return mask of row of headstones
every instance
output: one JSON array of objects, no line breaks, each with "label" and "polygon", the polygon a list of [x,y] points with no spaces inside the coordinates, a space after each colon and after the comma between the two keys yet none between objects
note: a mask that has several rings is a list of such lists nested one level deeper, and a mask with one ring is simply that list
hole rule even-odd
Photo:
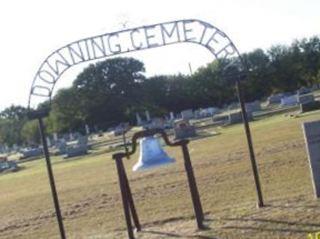
[{"label": "row of headstones", "polygon": [[16,162],[15,161],[11,161],[10,159],[10,161],[5,157],[0,157],[0,173],[4,172],[8,172],[17,171],[19,168]]},{"label": "row of headstones", "polygon": [[[21,152],[24,158],[35,156],[42,154],[42,146],[24,147],[19,146],[15,144],[11,147],[10,147],[5,144],[1,145],[0,143],[0,154],[5,154],[16,153]],[[46,141],[49,148],[52,147],[56,147],[60,145],[61,144],[65,144],[70,141],[79,141],[80,139],[80,143],[76,143],[82,145],[83,139],[80,138],[84,137],[79,133],[74,133],[70,132],[69,134],[65,134],[63,135],[59,138],[57,133],[53,133],[52,137],[48,136],[46,137]],[[90,129],[88,125],[86,123],[85,128],[85,132],[87,136],[90,135]]]},{"label": "row of headstones", "polygon": [[[46,139],[48,147],[50,148],[50,151],[54,151],[54,154],[58,155],[62,155],[65,157],[69,157],[76,156],[84,154],[86,154],[88,149],[88,138],[87,136],[83,136],[80,134],[73,134],[68,136],[64,135],[64,137],[59,138],[57,134],[55,133],[52,138],[48,136]],[[40,156],[43,154],[43,150],[42,146],[35,146],[37,147],[17,148],[15,152],[19,152],[21,155],[21,159],[27,159],[27,158]]]},{"label": "row of headstones", "polygon": [[173,112],[170,112],[168,116],[164,116],[164,118],[160,118],[156,117],[157,118],[151,118],[149,111],[144,112],[145,116],[145,120],[143,120],[139,113],[136,113],[136,121],[138,126],[146,126],[154,127],[158,125],[159,124],[165,125],[169,125],[173,126],[173,121],[181,119],[186,120],[203,118],[212,116],[218,112],[219,112],[219,109],[215,107],[208,107],[210,108],[200,109],[194,111],[191,109],[187,109],[182,111],[178,114],[174,114]]},{"label": "row of headstones", "polygon": [[8,155],[11,154],[20,153],[22,154],[22,158],[30,157],[31,156],[36,156],[43,152],[42,151],[41,147],[32,147],[34,148],[26,147],[22,147],[15,144],[11,147],[9,147],[5,144],[6,145],[0,145],[0,154]]},{"label": "row of headstones", "polygon": [[189,119],[191,119],[195,116],[193,111],[191,110],[186,110],[181,112],[181,113],[176,115],[172,112],[170,112],[169,116],[165,116],[164,118],[157,117],[153,118],[151,118],[149,111],[145,111],[145,119],[147,120],[142,120],[142,119],[139,113],[136,113],[136,117],[137,123],[138,126],[142,126],[147,129],[155,128],[159,128],[164,129],[172,128],[174,133],[175,139],[180,139],[192,137],[196,136],[196,131],[194,126],[190,124]]},{"label": "row of headstones", "polygon": [[53,140],[50,139],[50,137],[47,137],[47,143],[50,148],[54,151],[56,155],[63,155],[63,158],[67,158],[87,154],[88,150],[88,136],[86,135],[84,136],[79,133],[70,133],[69,136],[64,135],[64,137],[60,137],[59,139],[57,134],[53,134]]},{"label": "row of headstones", "polygon": [[[240,110],[240,106],[239,103],[232,103],[222,109],[220,109],[215,107],[211,107],[203,110],[203,109],[193,111],[191,110],[186,110],[181,112],[182,118],[183,119],[196,119],[208,117],[212,117],[221,113],[230,111],[231,110],[236,109]],[[251,102],[245,103],[245,107],[246,111],[249,114],[253,114],[251,113],[261,111],[261,102],[259,101],[255,101]],[[234,114],[232,113],[231,113],[229,114]]]},{"label": "row of headstones", "polygon": [[[176,131],[181,131],[181,125],[184,125],[183,130],[190,129],[189,132],[194,131],[190,125],[189,120],[195,119],[199,119],[207,117],[213,117],[224,111],[216,107],[210,107],[208,108],[195,110],[189,109],[181,111],[180,113],[176,115],[172,112],[170,112],[169,116],[165,116],[164,118],[151,118],[149,111],[145,111],[145,119],[147,120],[143,120],[139,113],[136,113],[137,126],[142,126],[145,128],[172,128]],[[244,104],[249,118],[251,120],[253,112],[261,111],[261,101],[255,101]],[[222,116],[224,120],[230,123],[236,123],[242,121],[241,111],[237,111],[231,112],[226,115]],[[225,110],[228,111],[235,108],[239,108],[239,104],[232,104],[227,106]],[[215,121],[220,120],[218,115],[218,117],[212,119]]]},{"label": "row of headstones", "polygon": [[303,87],[293,93],[289,93],[287,92],[275,94],[268,97],[268,104],[279,104],[282,106],[287,106],[310,103],[314,101],[314,98],[313,91],[319,89],[317,84],[314,87],[310,88]]}]

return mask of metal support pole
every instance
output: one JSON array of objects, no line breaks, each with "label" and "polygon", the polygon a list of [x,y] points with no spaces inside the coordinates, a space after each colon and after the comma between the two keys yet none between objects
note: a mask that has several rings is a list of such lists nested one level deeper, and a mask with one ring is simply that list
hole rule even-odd
[{"label": "metal support pole", "polygon": [[120,157],[116,157],[115,159],[116,163],[119,181],[119,183],[122,199],[123,208],[125,216],[127,227],[127,231],[129,239],[134,239],[134,235],[132,225],[130,213],[129,204],[127,197],[127,194],[126,185],[123,173],[122,164],[122,158]]},{"label": "metal support pole", "polygon": [[41,117],[38,118],[39,127],[43,149],[43,150],[45,157],[47,169],[49,181],[51,189],[56,215],[56,217],[59,227],[61,239],[65,239],[66,238],[65,233],[63,222],[63,220],[59,204],[59,201],[55,185],[55,182],[52,170],[50,158],[46,139],[45,134],[43,121]]},{"label": "metal support pole", "polygon": [[122,134],[123,144],[124,146],[127,159],[129,159],[128,150],[128,148],[126,138],[126,134],[125,136],[126,132],[125,129]]},{"label": "metal support pole", "polygon": [[244,125],[247,141],[250,157],[251,164],[255,183],[257,196],[258,201],[257,204],[258,207],[263,207],[264,205],[262,193],[259,176],[258,170],[256,162],[254,150],[252,140],[249,124],[246,110],[244,100],[242,93],[239,79],[237,79],[236,82],[236,87],[237,93],[241,108]]},{"label": "metal support pole", "polygon": [[185,143],[181,145],[183,153],[184,162],[185,168],[187,175],[189,186],[190,191],[193,204],[194,212],[195,212],[198,229],[204,229],[203,220],[204,218],[203,211],[197,186],[194,174],[187,145],[187,143]]},{"label": "metal support pole", "polygon": [[141,231],[141,226],[139,220],[134,203],[130,187],[127,176],[125,170],[122,160],[120,162],[122,170],[123,178],[124,178],[124,182],[127,194],[127,200],[129,204],[130,209],[132,214],[132,216],[136,229],[138,232]]}]

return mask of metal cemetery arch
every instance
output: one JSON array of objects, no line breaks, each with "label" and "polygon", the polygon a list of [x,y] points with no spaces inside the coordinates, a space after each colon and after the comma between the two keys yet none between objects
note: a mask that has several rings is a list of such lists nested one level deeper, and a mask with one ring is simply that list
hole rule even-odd
[{"label": "metal cemetery arch", "polygon": [[42,98],[42,100],[50,100],[56,83],[63,73],[71,67],[87,61],[95,60],[135,51],[165,46],[184,42],[197,44],[202,46],[209,50],[213,55],[215,59],[222,59],[230,57],[238,57],[234,59],[240,59],[240,64],[243,70],[247,69],[242,61],[238,50],[228,36],[222,31],[210,24],[203,21],[192,19],[167,22],[145,26],[100,35],[79,40],[66,45],[56,50],[47,57],[40,66],[34,78],[32,85],[28,104],[30,108]]},{"label": "metal cemetery arch", "polygon": [[81,63],[113,56],[125,53],[180,43],[192,43],[200,45],[210,51],[214,58],[219,60],[226,59],[231,59],[229,64],[226,68],[231,65],[237,65],[241,71],[241,75],[235,76],[236,87],[242,113],[249,151],[251,163],[257,194],[257,203],[259,207],[263,206],[263,201],[259,178],[252,142],[248,121],[243,98],[240,86],[240,78],[246,75],[247,69],[246,65],[234,44],[231,40],[225,33],[209,23],[199,20],[193,19],[173,21],[144,26],[95,36],[79,40],[66,45],[58,49],[49,55],[40,66],[33,80],[28,101],[29,117],[34,119],[38,119],[42,142],[47,165],[48,174],[55,208],[60,231],[61,238],[65,238],[65,235],[59,203],[54,181],[47,144],[46,143],[43,122],[43,117],[48,115],[49,109],[36,110],[36,106],[40,103],[46,100],[51,101],[53,91],[56,84],[63,73],[71,67]]}]

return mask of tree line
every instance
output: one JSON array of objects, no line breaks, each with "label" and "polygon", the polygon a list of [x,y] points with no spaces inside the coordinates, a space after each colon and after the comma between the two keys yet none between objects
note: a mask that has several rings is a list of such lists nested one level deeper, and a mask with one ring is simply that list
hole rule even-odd
[{"label": "tree line", "polygon": [[[84,125],[89,125],[91,129],[96,129],[104,130],[121,122],[135,122],[135,113],[147,110],[154,116],[160,116],[172,112],[179,112],[184,109],[214,106],[221,107],[237,100],[233,81],[220,75],[221,62],[214,61],[199,69],[191,75],[160,75],[149,77],[145,77],[145,68],[143,62],[133,58],[115,58],[88,65],[75,79],[71,87],[60,89],[53,98],[50,115],[45,120],[48,133],[64,133],[72,131],[84,132]],[[284,92],[291,92],[303,86],[309,87],[320,82],[320,39],[317,35],[313,37],[294,41],[291,45],[281,45],[273,46],[266,50],[257,49],[242,55],[249,68],[249,73],[243,84],[246,102],[265,98],[273,93]],[[36,122],[28,121],[25,108],[21,106],[11,106],[0,112],[0,143],[9,145],[35,142],[39,142]],[[48,106],[49,102],[44,102],[40,107]]]}]

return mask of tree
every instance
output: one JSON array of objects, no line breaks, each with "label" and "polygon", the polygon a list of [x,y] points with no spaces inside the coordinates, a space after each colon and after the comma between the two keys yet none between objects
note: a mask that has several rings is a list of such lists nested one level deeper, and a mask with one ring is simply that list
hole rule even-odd
[{"label": "tree", "polygon": [[22,143],[21,134],[21,130],[24,124],[27,120],[27,116],[26,115],[27,109],[21,106],[15,106],[13,105],[3,110],[0,114],[0,143],[2,144],[6,144],[10,146],[14,144],[20,144]]},{"label": "tree", "polygon": [[272,91],[272,85],[270,66],[271,62],[267,54],[261,49],[255,49],[255,50],[246,54],[243,54],[243,57],[246,62],[248,66],[249,72],[248,76],[243,84],[244,84],[245,93],[247,101],[252,101],[269,95]]},{"label": "tree", "polygon": [[216,106],[221,106],[226,103],[230,103],[230,102],[235,100],[234,81],[234,77],[231,77],[227,74],[234,75],[230,73],[231,69],[229,69],[227,73],[223,71],[224,67],[224,64],[227,64],[227,62],[214,61],[206,66],[198,69],[198,70],[192,77],[190,88],[191,93],[192,92],[194,102],[197,102],[197,107],[201,106],[206,107],[215,105]]},{"label": "tree", "polygon": [[38,127],[38,123],[37,120],[31,120],[33,121],[29,121],[24,124],[21,130],[21,139],[29,145],[41,144],[40,143],[40,135]]},{"label": "tree", "polygon": [[9,119],[21,120],[26,118],[27,114],[27,109],[21,106],[19,106],[11,105],[11,106],[3,110],[0,114],[0,118]]},{"label": "tree", "polygon": [[79,128],[83,128],[85,124],[92,125],[97,125],[104,129],[114,124],[128,119],[130,109],[142,102],[141,94],[141,84],[145,78],[143,75],[144,69],[143,63],[132,58],[113,58],[95,64],[91,64],[80,73],[75,80],[71,88],[62,90],[54,97],[52,107],[52,112],[49,117],[48,124],[51,132],[56,132],[67,131]]},{"label": "tree", "polygon": [[82,100],[75,89],[71,87],[66,89],[60,89],[57,93],[52,102],[51,111],[49,116],[45,121],[47,128],[48,132],[52,133],[57,132],[67,132],[70,130],[74,130],[82,126],[85,120],[85,116],[82,107]]}]

